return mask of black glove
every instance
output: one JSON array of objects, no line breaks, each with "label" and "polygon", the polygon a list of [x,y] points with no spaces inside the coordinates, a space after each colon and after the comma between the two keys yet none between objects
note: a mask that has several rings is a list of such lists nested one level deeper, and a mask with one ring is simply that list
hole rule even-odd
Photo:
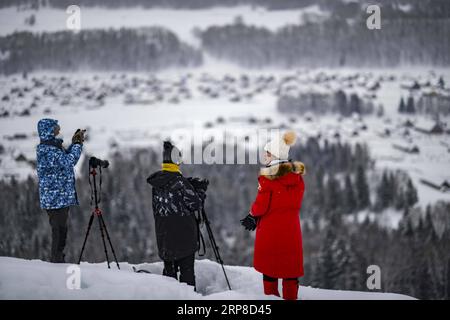
[{"label": "black glove", "polygon": [[209,181],[206,179],[202,179],[198,178],[188,177],[187,179],[191,184],[197,192],[201,192],[206,193],[207,187],[208,189]]},{"label": "black glove", "polygon": [[250,214],[248,214],[245,218],[240,220],[241,224],[245,227],[246,230],[253,231],[256,229],[258,220],[260,218],[254,217]]},{"label": "black glove", "polygon": [[86,130],[77,129],[77,130],[73,136],[72,139],[72,144],[83,144],[83,143],[85,139],[84,135],[86,131]]},{"label": "black glove", "polygon": [[201,200],[204,202],[206,198],[206,193],[202,191],[197,191],[197,193]]}]

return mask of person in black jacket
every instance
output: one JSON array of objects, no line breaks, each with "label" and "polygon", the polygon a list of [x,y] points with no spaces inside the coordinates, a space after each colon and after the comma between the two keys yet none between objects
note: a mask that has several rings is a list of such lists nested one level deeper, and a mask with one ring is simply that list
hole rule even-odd
[{"label": "person in black jacket", "polygon": [[198,229],[198,225],[195,213],[201,210],[203,205],[204,195],[198,193],[188,179],[183,176],[179,168],[182,161],[182,153],[170,142],[165,140],[164,145],[162,170],[154,173],[148,177],[147,181],[152,187],[152,204],[155,221],[156,236],[159,256],[164,262],[164,268],[163,275],[169,276],[177,279],[177,272],[180,271],[180,282],[186,283],[195,287],[195,279],[194,268],[195,252],[199,249]]}]

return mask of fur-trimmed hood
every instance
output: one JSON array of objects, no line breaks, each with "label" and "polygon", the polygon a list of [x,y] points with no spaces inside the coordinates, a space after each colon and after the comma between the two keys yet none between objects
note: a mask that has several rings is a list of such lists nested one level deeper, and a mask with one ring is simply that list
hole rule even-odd
[{"label": "fur-trimmed hood", "polygon": [[284,162],[267,167],[261,168],[260,172],[260,176],[264,176],[266,178],[270,180],[274,180],[292,172],[297,174],[304,175],[306,172],[305,166],[302,162],[298,161],[291,161],[289,162]]}]

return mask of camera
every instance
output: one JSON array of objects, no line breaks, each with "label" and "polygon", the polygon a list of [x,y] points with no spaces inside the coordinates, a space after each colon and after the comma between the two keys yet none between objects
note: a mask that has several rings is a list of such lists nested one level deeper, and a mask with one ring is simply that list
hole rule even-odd
[{"label": "camera", "polygon": [[102,160],[95,157],[90,157],[89,162],[89,166],[95,169],[96,168],[98,167],[103,168],[108,168],[109,164],[110,163],[106,160]]}]

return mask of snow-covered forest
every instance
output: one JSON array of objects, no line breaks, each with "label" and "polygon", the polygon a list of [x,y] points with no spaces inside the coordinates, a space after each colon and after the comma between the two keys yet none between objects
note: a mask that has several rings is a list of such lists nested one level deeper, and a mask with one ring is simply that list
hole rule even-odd
[{"label": "snow-covered forest", "polygon": [[7,74],[47,69],[74,71],[78,70],[83,71],[92,69],[103,70],[157,71],[163,67],[181,67],[198,66],[202,60],[201,53],[188,45],[179,41],[176,35],[165,29],[157,27],[137,30],[121,29],[117,31],[107,30],[94,30],[82,31],[76,36],[66,31],[36,35],[25,32],[13,34],[1,40],[2,44],[0,49],[7,57],[0,62],[0,69]]},{"label": "snow-covered forest", "polygon": [[[87,141],[75,174],[80,206],[71,209],[66,261],[77,262],[92,207],[87,164],[90,155],[109,160],[112,166],[103,170],[101,207],[119,260],[132,265],[144,265],[156,272],[160,272],[148,175],[161,168],[161,142],[169,137],[186,150],[196,145],[184,144],[181,135],[196,135],[195,129],[202,129],[203,143],[221,143],[220,136],[234,135],[238,148],[252,142],[251,135],[261,129],[293,129],[300,139],[291,150],[291,157],[306,164],[305,195],[301,210],[305,272],[301,281],[306,299],[325,298],[326,291],[316,294],[313,288],[360,291],[369,291],[366,285],[368,265],[378,265],[382,273],[380,291],[402,294],[421,299],[450,299],[450,142],[450,42],[450,2],[438,0],[418,0],[374,1],[381,6],[382,30],[366,29],[367,1],[258,0],[80,1],[82,28],[77,34],[65,28],[66,8],[70,1],[0,0],[0,256],[49,260],[51,236],[47,215],[40,209],[36,171],[37,120],[46,117],[59,119],[66,146],[75,128],[87,128]],[[257,276],[246,267],[252,266],[254,234],[244,230],[238,221],[247,215],[256,194],[259,164],[202,164],[183,164],[183,174],[210,180],[205,207],[224,261],[233,276],[251,280]],[[99,231],[94,227],[83,260],[102,264],[105,260]],[[0,258],[0,277],[17,276],[4,270],[24,262]],[[257,298],[251,285],[249,291],[237,292],[235,298]],[[197,261],[200,272],[218,267],[208,261]],[[204,282],[204,294],[219,294],[223,288],[217,286],[209,293]],[[196,293],[184,291],[180,298],[197,299]],[[48,271],[44,262],[32,262],[34,266]],[[214,260],[213,252],[209,246],[205,258]],[[99,265],[84,265],[92,273]],[[213,281],[206,274],[201,281]]]},{"label": "snow-covered forest", "polygon": [[[0,38],[1,63],[0,73],[24,72],[43,69],[66,70],[84,70],[88,69],[107,70],[132,70],[149,71],[169,67],[197,65],[202,62],[202,53],[252,68],[271,67],[382,67],[422,65],[429,66],[449,66],[450,43],[447,36],[450,31],[448,17],[450,9],[447,1],[383,1],[383,29],[376,33],[366,27],[367,13],[361,9],[365,2],[340,2],[318,1],[315,5],[315,10],[304,10],[316,2],[310,1],[285,1],[284,7],[299,9],[298,22],[288,22],[285,26],[272,30],[267,27],[248,24],[239,9],[231,22],[219,25],[205,25],[192,30],[200,44],[201,51],[196,50],[165,29],[171,25],[147,30],[132,29],[118,30],[88,30],[75,35],[69,30],[53,33],[38,34],[17,32]],[[184,8],[203,8],[215,5],[209,1],[195,1],[191,3],[182,1],[164,2],[165,6],[152,1],[151,7],[176,7],[182,3]],[[21,1],[18,7],[46,10],[47,5],[65,8],[65,1]],[[277,1],[236,1],[236,4],[257,5],[275,9]],[[49,22],[39,20],[35,13],[26,18],[22,25],[40,26]],[[98,2],[113,7],[126,5],[124,2]],[[87,1],[86,7],[95,6],[96,2]],[[13,27],[23,28],[17,20]],[[121,21],[112,24],[119,28]],[[147,1],[136,1],[142,5]]]},{"label": "snow-covered forest", "polygon": [[384,21],[382,32],[375,33],[365,27],[366,17],[363,13],[361,18],[356,17],[354,21],[347,22],[340,17],[334,17],[321,23],[307,23],[303,25],[290,25],[273,32],[269,30],[246,25],[244,20],[239,19],[232,25],[208,28],[201,34],[202,44],[206,51],[216,57],[229,60],[247,67],[257,68],[266,66],[285,67],[344,67],[377,66],[382,67],[420,65],[448,66],[450,62],[447,52],[450,44],[445,35],[450,32],[450,24],[448,20],[423,20],[395,19]]}]

